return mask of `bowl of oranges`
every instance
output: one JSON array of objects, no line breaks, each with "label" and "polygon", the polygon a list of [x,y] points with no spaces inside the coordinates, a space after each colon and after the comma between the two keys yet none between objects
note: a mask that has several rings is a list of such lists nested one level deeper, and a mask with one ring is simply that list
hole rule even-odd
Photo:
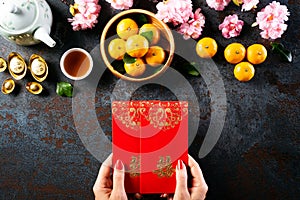
[{"label": "bowl of oranges", "polygon": [[174,56],[175,46],[174,39],[171,31],[165,23],[155,17],[154,13],[141,9],[131,9],[119,13],[112,18],[105,26],[100,40],[100,51],[104,62],[108,69],[116,76],[122,79],[136,82],[149,80],[158,76],[165,72],[165,71],[170,65]]}]

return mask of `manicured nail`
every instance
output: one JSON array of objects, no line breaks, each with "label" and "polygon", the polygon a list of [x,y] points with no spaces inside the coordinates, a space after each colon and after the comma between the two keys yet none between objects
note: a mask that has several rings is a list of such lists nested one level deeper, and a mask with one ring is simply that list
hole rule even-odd
[{"label": "manicured nail", "polygon": [[183,162],[182,160],[178,160],[177,168],[178,170],[182,170],[183,168],[184,163]]},{"label": "manicured nail", "polygon": [[117,160],[115,165],[115,169],[119,170],[123,170],[124,166],[121,160]]},{"label": "manicured nail", "polygon": [[142,195],[138,193],[137,193],[133,196],[137,199],[142,199]]},{"label": "manicured nail", "polygon": [[161,194],[160,197],[163,198],[167,198],[169,196],[165,193],[163,194]]}]

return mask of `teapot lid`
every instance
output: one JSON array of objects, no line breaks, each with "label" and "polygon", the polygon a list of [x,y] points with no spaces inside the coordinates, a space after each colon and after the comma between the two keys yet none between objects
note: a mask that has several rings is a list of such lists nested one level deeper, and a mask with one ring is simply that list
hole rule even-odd
[{"label": "teapot lid", "polygon": [[5,31],[12,32],[17,32],[24,31],[26,30],[23,30],[27,28],[36,23],[33,21],[37,20],[38,13],[37,4],[36,0],[16,0],[12,1],[2,0],[0,2],[0,28],[4,29]]}]

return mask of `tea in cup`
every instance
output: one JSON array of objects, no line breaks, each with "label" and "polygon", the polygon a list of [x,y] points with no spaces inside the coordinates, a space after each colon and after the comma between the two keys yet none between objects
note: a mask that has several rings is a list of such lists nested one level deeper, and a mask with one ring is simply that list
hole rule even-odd
[{"label": "tea in cup", "polygon": [[85,78],[91,73],[93,66],[93,60],[90,54],[85,50],[81,48],[73,48],[68,50],[61,56],[60,63],[61,70],[66,77],[73,80],[81,80]]}]

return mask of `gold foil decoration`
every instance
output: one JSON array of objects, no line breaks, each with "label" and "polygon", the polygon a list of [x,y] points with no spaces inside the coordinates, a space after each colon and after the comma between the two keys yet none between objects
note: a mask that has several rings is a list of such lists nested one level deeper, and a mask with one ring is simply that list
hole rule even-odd
[{"label": "gold foil decoration", "polygon": [[185,116],[188,115],[188,104],[185,102],[171,102],[139,101],[129,101],[131,102],[115,101],[112,106],[112,112],[114,117],[120,122],[128,128],[132,129],[137,130],[141,127],[141,120],[142,118],[149,122],[154,128],[162,130],[162,129],[167,130],[173,128],[180,123]]},{"label": "gold foil decoration", "polygon": [[131,177],[135,177],[140,176],[141,165],[139,164],[141,163],[140,156],[132,156],[132,158],[129,166],[130,168],[130,172],[129,170],[130,176]]},{"label": "gold foil decoration", "polygon": [[159,178],[163,178],[164,177],[168,178],[172,177],[175,171],[175,168],[172,167],[171,157],[167,155],[165,159],[163,156],[160,156],[160,158],[158,162],[157,163],[157,169],[152,172],[157,175]]}]

